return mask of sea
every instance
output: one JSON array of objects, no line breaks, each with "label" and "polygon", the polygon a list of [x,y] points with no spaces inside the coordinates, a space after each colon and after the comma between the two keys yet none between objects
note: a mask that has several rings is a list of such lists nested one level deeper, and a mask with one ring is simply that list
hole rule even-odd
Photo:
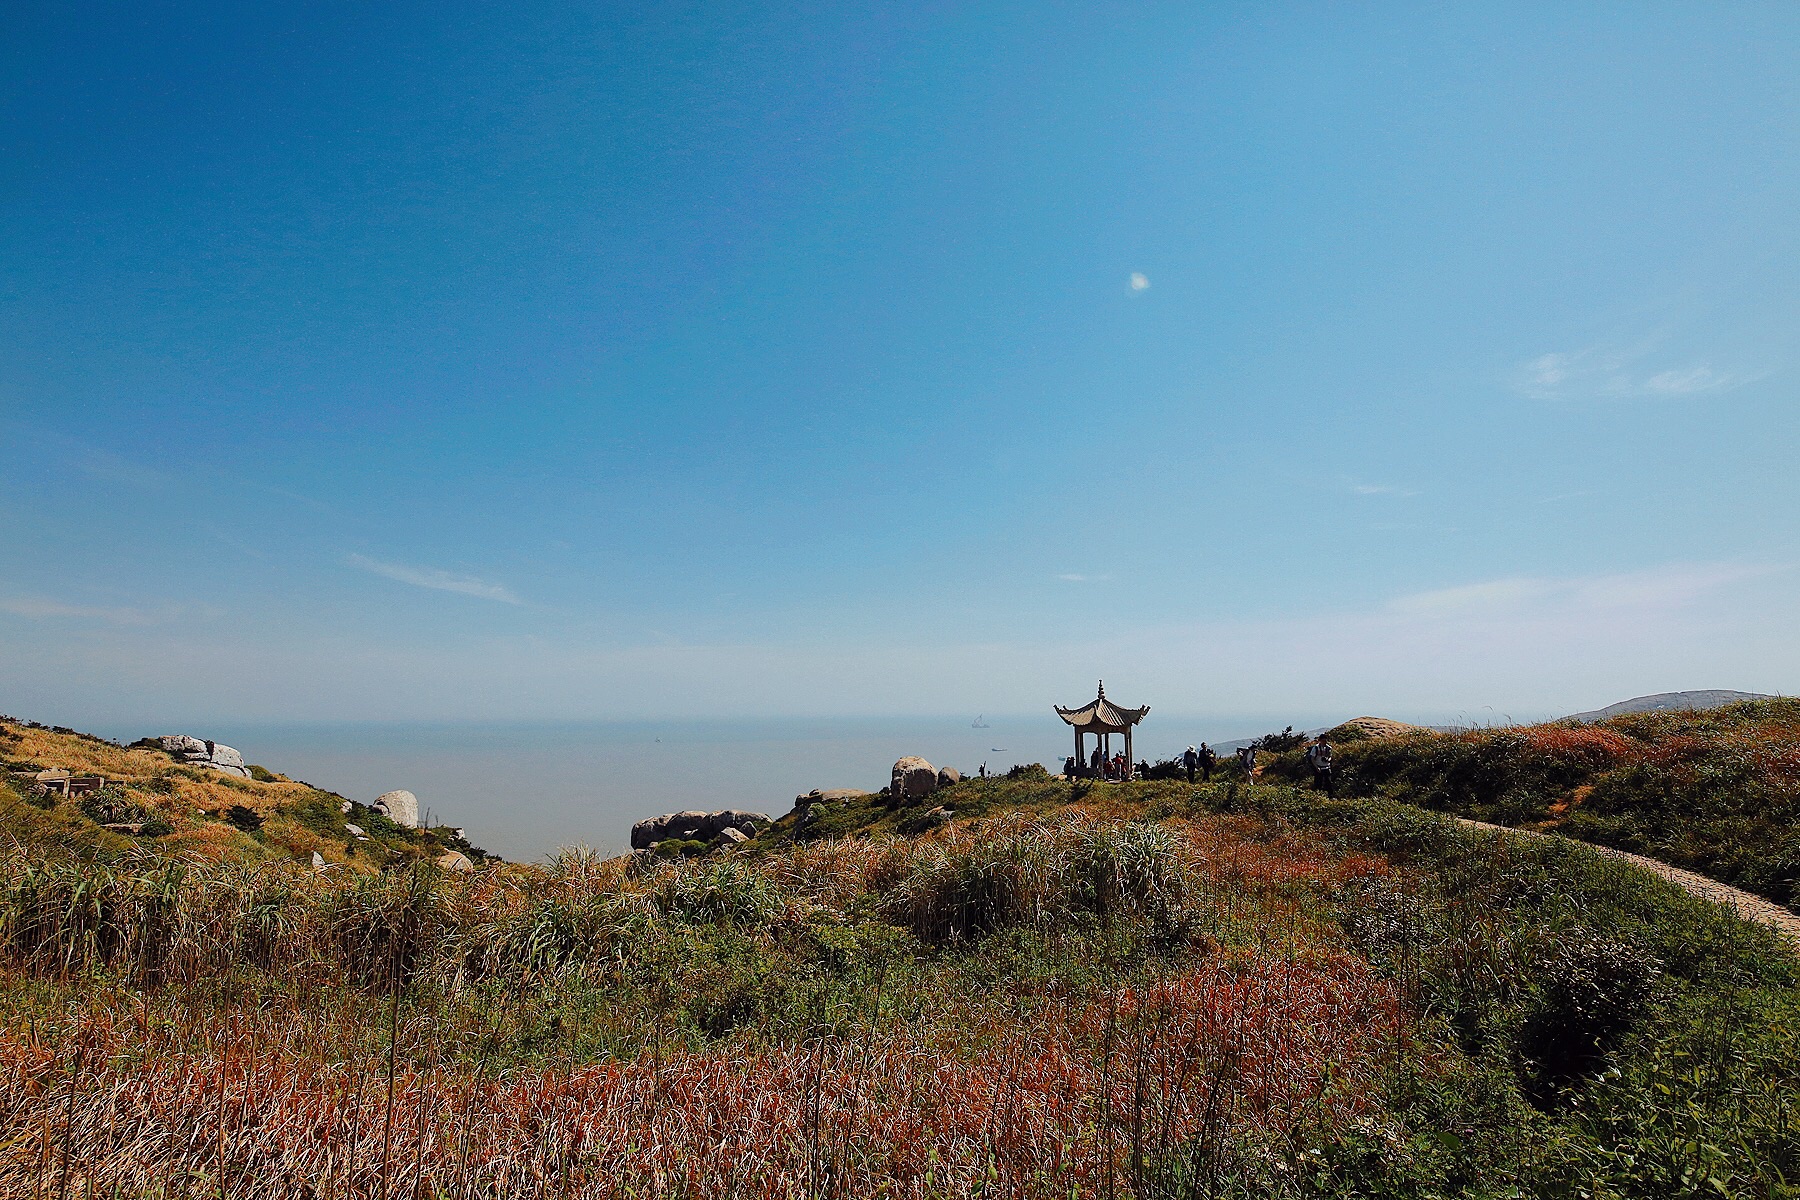
[{"label": "sea", "polygon": [[[999,774],[1018,764],[1043,763],[1055,772],[1073,750],[1072,734],[1053,713],[1027,716],[954,717],[656,721],[640,722],[210,724],[191,733],[239,748],[246,761],[366,803],[392,789],[413,791],[432,823],[463,827],[473,843],[513,861],[538,861],[563,846],[585,846],[610,854],[627,849],[631,824],[646,817],[686,809],[741,808],[778,817],[791,809],[796,796],[817,788],[852,787],[875,791],[886,784],[894,760],[913,754],[973,776],[981,767]],[[1165,719],[1134,734],[1134,756],[1149,761],[1178,755],[1189,743],[1255,735],[1269,728],[1254,721],[1220,720],[1186,723]]]}]

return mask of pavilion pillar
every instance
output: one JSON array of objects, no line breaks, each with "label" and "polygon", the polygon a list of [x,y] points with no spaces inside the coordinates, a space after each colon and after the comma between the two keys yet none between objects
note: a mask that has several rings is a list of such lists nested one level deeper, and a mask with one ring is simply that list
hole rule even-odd
[{"label": "pavilion pillar", "polygon": [[1084,751],[1082,730],[1076,726],[1074,730],[1075,742],[1075,773],[1078,777],[1086,765],[1083,756]]},{"label": "pavilion pillar", "polygon": [[1124,732],[1125,754],[1127,760],[1124,778],[1128,781],[1132,776],[1135,761],[1132,754],[1132,727],[1127,725]]}]

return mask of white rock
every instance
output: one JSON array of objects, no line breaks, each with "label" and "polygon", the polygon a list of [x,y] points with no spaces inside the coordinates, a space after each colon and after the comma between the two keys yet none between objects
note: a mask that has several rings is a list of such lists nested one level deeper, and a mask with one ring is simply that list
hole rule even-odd
[{"label": "white rock", "polygon": [[186,735],[177,734],[159,737],[159,742],[165,750],[184,762],[207,766],[235,776],[249,778],[249,772],[239,751],[228,746]]},{"label": "white rock", "polygon": [[347,832],[356,837],[362,837],[366,836],[365,830],[354,823],[347,823],[345,827]]},{"label": "white rock", "polygon": [[323,872],[327,865],[320,852],[314,851],[311,856],[312,860],[312,867],[315,872]]},{"label": "white rock", "polygon": [[345,815],[349,814],[353,808],[352,802],[348,800],[343,800],[340,806],[340,812]]},{"label": "white rock", "polygon": [[240,752],[233,748],[216,743],[211,743],[211,764],[215,769],[248,778],[249,773]]},{"label": "white rock", "polygon": [[407,828],[417,828],[419,821],[419,803],[417,797],[408,790],[395,790],[382,794],[375,802],[373,807],[394,822]]},{"label": "white rock", "polygon": [[457,851],[451,850],[439,856],[436,861],[437,865],[443,869],[464,872],[471,872],[475,869],[472,861],[466,856]]}]

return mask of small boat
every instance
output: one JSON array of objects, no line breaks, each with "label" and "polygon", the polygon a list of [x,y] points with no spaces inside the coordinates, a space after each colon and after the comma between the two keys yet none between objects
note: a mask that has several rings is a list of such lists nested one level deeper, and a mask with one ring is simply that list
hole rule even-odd
[{"label": "small boat", "polygon": [[991,726],[985,722],[983,715],[979,714],[971,724],[971,728],[980,729],[990,728]]}]

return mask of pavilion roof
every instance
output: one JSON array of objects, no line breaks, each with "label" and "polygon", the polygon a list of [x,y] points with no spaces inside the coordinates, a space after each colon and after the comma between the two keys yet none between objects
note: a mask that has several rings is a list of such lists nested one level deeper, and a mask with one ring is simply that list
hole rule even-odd
[{"label": "pavilion roof", "polygon": [[1105,698],[1103,682],[1099,687],[1096,699],[1079,708],[1071,709],[1053,706],[1057,714],[1069,725],[1087,732],[1122,732],[1139,722],[1150,711],[1149,706],[1129,708],[1119,706]]}]

